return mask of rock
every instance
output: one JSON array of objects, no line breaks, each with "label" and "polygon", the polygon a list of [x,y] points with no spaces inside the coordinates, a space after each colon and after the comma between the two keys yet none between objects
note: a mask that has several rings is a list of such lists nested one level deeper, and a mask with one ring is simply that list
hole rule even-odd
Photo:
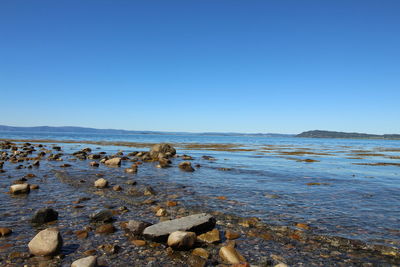
[{"label": "rock", "polygon": [[86,230],[77,230],[76,232],[75,230],[75,235],[76,235],[78,239],[86,239],[88,236],[88,231]]},{"label": "rock", "polygon": [[143,232],[144,237],[150,240],[159,241],[165,241],[171,233],[178,231],[188,231],[198,233],[213,229],[216,222],[215,218],[210,215],[205,213],[198,214],[192,215],[177,219],[161,222],[151,226],[147,227]]},{"label": "rock", "polygon": [[103,234],[107,234],[114,233],[116,229],[115,228],[112,224],[106,224],[102,225],[96,228],[96,233]]},{"label": "rock", "polygon": [[186,249],[190,249],[194,244],[196,240],[196,234],[193,232],[180,231],[176,231],[172,233],[171,233],[168,238],[167,244],[174,249],[178,249],[181,250]]},{"label": "rock", "polygon": [[137,169],[131,168],[127,168],[124,170],[126,173],[130,173],[133,174],[137,173]]},{"label": "rock", "polygon": [[10,186],[10,193],[15,194],[26,194],[30,192],[30,188],[29,184],[17,184]]},{"label": "rock", "polygon": [[158,217],[162,217],[167,216],[167,211],[165,209],[161,208],[159,208],[156,213],[157,218]]},{"label": "rock", "polygon": [[288,267],[288,265],[284,263],[280,263],[276,265],[273,266],[276,267]]},{"label": "rock", "polygon": [[170,167],[171,161],[169,159],[165,158],[160,158],[159,160],[159,164],[161,168],[165,168]]},{"label": "rock", "polygon": [[182,160],[193,160],[193,157],[192,157],[188,155],[183,155],[181,156]]},{"label": "rock", "polygon": [[90,221],[95,222],[109,222],[113,220],[113,215],[111,211],[112,210],[104,209],[102,210],[98,210],[94,212],[94,213],[90,215]]},{"label": "rock", "polygon": [[12,230],[10,228],[0,227],[0,235],[3,237],[11,234],[12,232]]},{"label": "rock", "polygon": [[143,221],[130,220],[127,224],[126,229],[130,231],[133,235],[137,236],[141,236],[143,233],[144,229],[150,226],[151,226],[151,224],[147,222]]},{"label": "rock", "polygon": [[243,256],[239,254],[236,249],[232,246],[222,246],[219,252],[219,256],[220,256],[222,260],[230,264],[238,264],[242,262],[246,262],[246,261]]},{"label": "rock", "polygon": [[97,265],[97,257],[95,256],[87,256],[89,257],[82,258],[73,262],[71,265],[71,267],[96,267]]},{"label": "rock", "polygon": [[233,240],[239,238],[241,235],[239,233],[231,231],[232,230],[226,230],[225,235],[226,239],[231,240]]},{"label": "rock", "polygon": [[39,185],[35,184],[31,184],[33,185],[30,185],[30,190],[35,190],[39,189]]},{"label": "rock", "polygon": [[157,144],[153,145],[149,153],[151,158],[157,160],[160,158],[169,158],[175,155],[176,154],[176,150],[170,144],[164,143],[160,143],[162,144]]},{"label": "rock", "polygon": [[119,185],[115,185],[114,187],[113,185],[113,190],[116,191],[121,191],[122,189],[123,188]]},{"label": "rock", "polygon": [[146,245],[146,241],[142,240],[133,240],[130,242],[136,246],[140,246],[138,247],[144,246]]},{"label": "rock", "polygon": [[99,163],[95,161],[93,161],[89,163],[90,166],[95,167],[99,167]]},{"label": "rock", "polygon": [[63,242],[62,238],[58,229],[54,228],[49,228],[39,232],[29,243],[28,245],[30,253],[37,256],[50,256],[58,254],[62,246]]},{"label": "rock", "polygon": [[95,187],[100,188],[106,188],[108,185],[108,181],[106,179],[102,178],[99,179],[95,181],[95,184],[94,182]]},{"label": "rock", "polygon": [[121,158],[117,157],[115,158],[109,159],[104,162],[106,164],[104,165],[111,166],[120,166],[121,164]]},{"label": "rock", "polygon": [[38,224],[43,224],[49,222],[54,221],[58,219],[58,212],[51,208],[43,208],[38,210],[37,210],[31,220],[31,223]]},{"label": "rock", "polygon": [[192,167],[190,162],[186,161],[183,162],[182,161],[179,165],[179,168],[184,171],[189,172],[193,172],[194,170],[194,168]]},{"label": "rock", "polygon": [[213,230],[206,233],[202,234],[197,237],[199,240],[210,244],[220,242],[220,233],[218,229],[213,229]]},{"label": "rock", "polygon": [[192,254],[203,258],[206,259],[208,259],[210,255],[208,251],[206,249],[202,248],[195,248],[192,252]]},{"label": "rock", "polygon": [[35,160],[32,165],[37,167],[38,166],[40,165],[40,161],[39,160]]},{"label": "rock", "polygon": [[143,193],[145,196],[154,195],[157,193],[155,191],[152,187],[148,186],[144,189],[144,193]]}]

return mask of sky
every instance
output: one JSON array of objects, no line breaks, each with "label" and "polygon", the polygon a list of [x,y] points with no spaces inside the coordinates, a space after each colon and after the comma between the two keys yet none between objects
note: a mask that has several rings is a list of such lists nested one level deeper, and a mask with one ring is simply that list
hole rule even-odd
[{"label": "sky", "polygon": [[173,1],[83,0],[1,0],[0,8],[0,124],[15,126],[75,126],[137,130],[204,132],[297,133],[313,129],[373,133],[400,133],[400,0],[323,0],[236,1],[232,0]]}]

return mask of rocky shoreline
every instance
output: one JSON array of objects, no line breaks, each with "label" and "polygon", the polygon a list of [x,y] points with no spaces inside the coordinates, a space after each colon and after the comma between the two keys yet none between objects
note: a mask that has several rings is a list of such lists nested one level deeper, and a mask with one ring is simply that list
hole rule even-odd
[{"label": "rocky shoreline", "polygon": [[[167,144],[156,144],[148,151],[119,152],[109,155],[104,152],[93,152],[90,147],[66,154],[60,145],[5,141],[0,144],[0,177],[3,192],[9,191],[4,197],[13,200],[18,207],[2,207],[4,220],[0,221],[0,265],[5,266],[94,266],[181,266],[390,266],[400,264],[399,250],[388,246],[373,245],[350,239],[313,234],[312,226],[299,222],[291,227],[266,224],[256,217],[244,218],[221,211],[212,210],[206,206],[188,201],[191,193],[184,187],[161,184],[150,186],[144,181],[137,181],[136,174],[150,168],[171,168],[190,173],[201,167],[200,163],[192,163],[193,158],[188,155],[177,155],[175,148]],[[216,201],[227,201],[222,194]],[[74,168],[78,163],[87,169]],[[64,195],[54,194],[59,189]],[[212,160],[204,154],[204,160]],[[196,224],[192,216],[198,216]],[[15,209],[20,214],[12,214]],[[111,173],[120,175],[115,178]],[[99,171],[98,167],[107,168]],[[26,232],[27,228],[35,231]],[[155,237],[157,231],[162,233]],[[26,219],[20,220],[20,215]]]}]

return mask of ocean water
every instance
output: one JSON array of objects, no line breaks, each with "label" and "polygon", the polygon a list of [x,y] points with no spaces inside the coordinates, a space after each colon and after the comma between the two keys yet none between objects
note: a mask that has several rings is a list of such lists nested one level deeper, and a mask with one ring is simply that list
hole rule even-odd
[{"label": "ocean water", "polygon": [[[137,176],[146,176],[150,182],[157,183],[161,182],[182,185],[193,191],[197,195],[191,197],[189,201],[198,201],[200,205],[206,205],[212,209],[247,216],[255,216],[270,224],[292,226],[299,222],[309,224],[316,233],[356,239],[375,244],[385,244],[400,248],[400,140],[311,139],[307,138],[283,137],[210,136],[192,134],[184,135],[160,135],[152,134],[116,135],[65,133],[50,133],[0,132],[0,138],[17,139],[38,139],[92,141],[117,141],[145,143],[154,143],[169,142],[176,146],[178,154],[187,154],[194,157],[192,165],[201,164],[194,173],[182,173],[177,168],[165,169],[151,169]],[[63,144],[65,151],[74,152],[86,146],[111,153],[121,150],[125,152],[146,149],[130,147],[75,144]],[[204,155],[213,156],[216,160],[210,161],[202,159]],[[224,196],[227,200],[216,200],[217,196]],[[218,144],[234,144],[230,146],[218,146]]]}]

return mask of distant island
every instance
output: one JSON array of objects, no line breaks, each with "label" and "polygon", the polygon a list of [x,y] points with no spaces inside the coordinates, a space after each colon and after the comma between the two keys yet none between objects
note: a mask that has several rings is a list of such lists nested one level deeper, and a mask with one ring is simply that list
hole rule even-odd
[{"label": "distant island", "polygon": [[307,131],[299,134],[295,136],[297,137],[312,138],[340,138],[359,139],[400,139],[400,134],[388,134],[378,135],[374,134],[356,133],[341,132],[331,131],[315,130],[311,130],[313,131]]},{"label": "distant island", "polygon": [[0,125],[0,132],[18,132],[41,133],[39,132],[48,133],[76,133],[99,134],[114,134],[121,135],[125,134],[129,135],[140,134],[145,134],[168,135],[193,135],[216,136],[243,136],[266,137],[293,137],[295,134],[288,134],[266,133],[239,133],[229,132],[225,133],[217,132],[189,133],[191,132],[174,132],[152,131],[134,131],[130,130],[108,129],[100,129],[84,127],[68,126],[62,126],[58,127],[46,126],[24,127]]}]

